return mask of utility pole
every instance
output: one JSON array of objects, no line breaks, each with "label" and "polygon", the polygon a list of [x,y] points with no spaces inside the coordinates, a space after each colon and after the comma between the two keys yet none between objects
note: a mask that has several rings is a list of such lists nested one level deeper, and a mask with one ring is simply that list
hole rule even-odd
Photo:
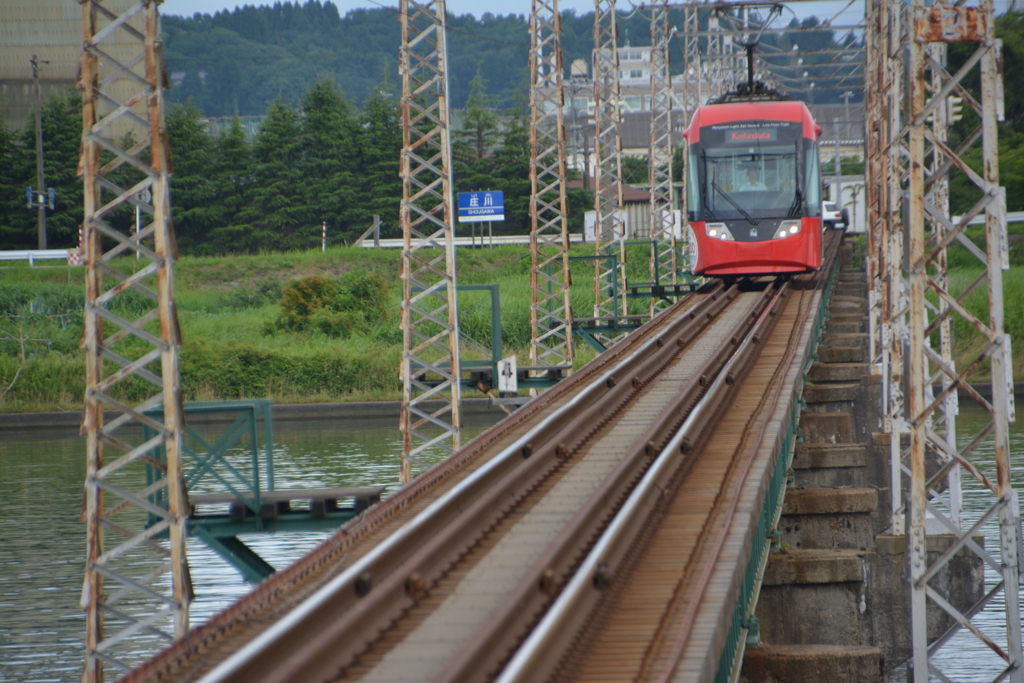
[{"label": "utility pole", "polygon": [[839,119],[834,117],[835,145],[835,174],[836,192],[833,201],[837,204],[837,208],[842,211],[842,178],[841,169],[840,140],[840,132]]},{"label": "utility pole", "polygon": [[36,90],[35,121],[36,164],[37,180],[37,191],[35,199],[38,221],[38,248],[42,250],[47,248],[46,219],[45,202],[41,200],[45,195],[42,133],[41,114],[41,84],[39,78],[40,64],[49,64],[48,60],[38,60],[36,55],[32,55],[30,62],[32,67]]},{"label": "utility pole", "polygon": [[849,100],[856,95],[851,91],[846,91],[838,97],[844,101],[844,108],[845,118],[848,123],[851,122],[849,108]]}]

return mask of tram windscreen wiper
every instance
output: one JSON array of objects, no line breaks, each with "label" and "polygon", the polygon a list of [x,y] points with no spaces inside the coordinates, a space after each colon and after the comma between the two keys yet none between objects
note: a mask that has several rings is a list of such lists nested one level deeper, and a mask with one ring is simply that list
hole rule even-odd
[{"label": "tram windscreen wiper", "polygon": [[735,201],[731,196],[718,186],[713,180],[712,185],[713,189],[720,193],[724,199],[743,215],[747,221],[753,225],[758,225],[760,221],[754,218]]},{"label": "tram windscreen wiper", "polygon": [[795,196],[794,201],[788,213],[787,218],[793,218],[798,216],[801,212],[801,208],[804,202],[804,197],[801,189],[797,188],[795,191]]}]

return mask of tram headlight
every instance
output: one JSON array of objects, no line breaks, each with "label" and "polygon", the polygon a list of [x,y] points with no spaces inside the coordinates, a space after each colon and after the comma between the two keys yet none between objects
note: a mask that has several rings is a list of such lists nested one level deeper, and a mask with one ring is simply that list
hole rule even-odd
[{"label": "tram headlight", "polygon": [[734,238],[724,223],[706,223],[706,234],[712,238],[722,240],[733,240]]},{"label": "tram headlight", "polygon": [[798,220],[789,220],[781,222],[781,223],[774,236],[775,239],[791,236],[799,233],[801,229],[801,222]]}]

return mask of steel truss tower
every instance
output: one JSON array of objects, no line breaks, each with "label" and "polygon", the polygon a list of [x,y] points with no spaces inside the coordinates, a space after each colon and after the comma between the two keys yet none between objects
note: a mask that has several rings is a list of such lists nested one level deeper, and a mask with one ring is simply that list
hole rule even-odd
[{"label": "steel truss tower", "polygon": [[736,81],[736,56],[734,52],[734,46],[733,35],[731,31],[721,26],[720,17],[713,13],[708,17],[708,26],[706,48],[706,54],[702,62],[706,68],[702,76],[706,87],[702,87],[702,92],[706,92],[708,100],[717,98],[734,89]]},{"label": "steel truss tower", "polygon": [[[702,77],[702,67],[699,47],[700,19],[699,4],[690,2],[684,5],[684,27],[682,43],[683,65],[683,90],[682,99],[683,109],[682,114],[684,126],[688,126],[697,108],[702,103],[702,89],[704,85]],[[688,243],[691,236],[688,221],[687,193],[683,191],[680,197],[681,226],[683,237]],[[682,155],[682,175],[684,179],[688,177],[689,157],[684,143],[684,151]],[[690,261],[689,246],[684,257],[687,261],[685,267],[689,272],[693,265]]]},{"label": "steel truss tower", "polygon": [[401,169],[403,188],[400,217],[404,240],[402,260],[403,299],[401,321],[403,336],[402,368],[403,396],[401,423],[403,434],[401,481],[406,484],[411,478],[413,462],[423,467],[422,453],[435,446],[453,453],[460,445],[461,413],[460,357],[451,184],[451,158],[445,0],[418,3],[413,0],[401,0],[399,18],[402,29],[399,66],[402,78],[401,114],[403,130]]},{"label": "steel truss tower", "polygon": [[[996,125],[1002,118],[1001,43],[994,38],[994,14],[991,0],[971,7],[915,1],[910,7],[893,0],[871,0],[868,5],[868,151],[869,265],[873,360],[882,368],[886,398],[886,428],[892,440],[894,492],[901,491],[900,476],[909,475],[908,533],[914,677],[915,683],[926,683],[930,676],[948,680],[933,658],[957,629],[967,629],[1006,664],[993,680],[1024,681],[1021,641],[1019,591],[1020,522],[1017,495],[1011,486],[1008,426],[1014,415],[1010,339],[1004,331],[1002,273],[1008,267],[1005,190],[999,186]],[[956,553],[968,548],[1002,579],[979,603],[961,614],[930,582]],[[947,279],[945,249],[956,241],[979,261],[983,274],[960,292],[953,292]],[[950,217],[945,177],[954,164],[981,192],[981,199],[958,220]],[[947,109],[951,96],[962,97],[976,113],[981,124],[954,149],[946,142]],[[960,519],[959,476],[975,478],[990,496],[987,509],[969,527]],[[957,389],[979,404],[993,418],[984,428],[967,435],[954,424]],[[962,358],[963,368],[953,365],[950,324],[959,317],[980,334],[980,348]],[[971,623],[977,612],[1002,598],[1007,632],[1003,646]],[[976,50],[953,75],[944,64],[946,42],[976,43]],[[993,390],[991,402],[975,392],[965,380],[987,360],[990,364]],[[957,540],[936,559],[927,555],[928,521]],[[999,520],[999,557],[972,541],[987,520]],[[955,626],[928,645],[928,606],[948,614]],[[976,465],[978,447],[991,442],[997,472],[993,482]],[[977,248],[963,233],[974,216],[985,216],[985,248]],[[987,290],[987,313],[975,317],[964,304],[971,293]],[[982,171],[977,173],[963,161],[966,152],[981,141]],[[893,533],[901,533],[898,498],[894,503]],[[980,82],[980,101],[972,96],[963,83]],[[930,458],[941,466],[929,475],[925,468]],[[909,436],[909,449],[901,449],[901,434]],[[937,351],[929,343],[934,336],[940,345]]]},{"label": "steel truss tower", "polygon": [[569,246],[567,219],[566,177],[563,75],[563,65],[560,44],[561,24],[557,0],[533,0],[530,22],[531,38],[530,66],[531,76],[531,205],[531,277],[531,365],[565,367],[570,374],[574,357],[570,295]]},{"label": "steel truss tower", "polygon": [[[178,365],[180,338],[175,306],[173,268],[176,255],[168,195],[170,163],[165,130],[162,93],[166,86],[157,0],[142,0],[119,16],[99,0],[81,1],[83,32],[80,85],[83,95],[83,131],[80,170],[84,185],[84,255],[86,259],[86,295],[83,342],[86,358],[86,392],[82,430],[88,439],[84,518],[87,523],[87,554],[82,602],[86,612],[86,658],[82,681],[102,682],[105,666],[126,671],[134,662],[128,660],[148,640],[154,648],[186,632],[191,588],[186,559],[186,520],[189,510],[181,466],[183,426]],[[138,206],[148,222],[134,235],[121,227],[115,212],[128,205]],[[111,55],[122,54],[126,41],[139,51],[122,63]],[[146,465],[156,467],[164,475],[147,482]],[[139,301],[152,307],[135,318]],[[155,435],[145,440],[141,427],[146,427]]]},{"label": "steel truss tower", "polygon": [[[676,256],[677,251],[672,195],[672,161],[673,97],[669,64],[669,47],[672,29],[669,20],[669,0],[658,0],[651,7],[651,133],[649,153],[650,211],[651,256],[649,270],[653,282],[659,285],[675,285],[677,269]],[[654,315],[668,306],[669,299],[652,296],[650,304],[650,315]]]},{"label": "steel truss tower", "polygon": [[[623,294],[621,298],[622,313],[626,313],[625,284],[625,228],[622,192],[621,141],[620,129],[621,113],[617,41],[616,0],[595,0],[594,50],[595,142],[596,161],[595,184],[595,256],[613,254],[612,245],[618,241],[618,263],[613,259],[599,259],[595,262],[594,301],[594,315],[598,322],[610,322],[616,318],[618,301],[614,295],[617,277]],[[623,338],[622,334],[605,334],[600,337],[606,347]]]}]

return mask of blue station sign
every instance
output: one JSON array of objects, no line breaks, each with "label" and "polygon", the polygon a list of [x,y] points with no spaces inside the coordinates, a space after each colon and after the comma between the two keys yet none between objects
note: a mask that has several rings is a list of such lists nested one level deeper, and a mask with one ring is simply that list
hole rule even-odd
[{"label": "blue station sign", "polygon": [[458,222],[481,222],[504,221],[504,199],[502,191],[480,191],[472,192],[458,193]]}]

